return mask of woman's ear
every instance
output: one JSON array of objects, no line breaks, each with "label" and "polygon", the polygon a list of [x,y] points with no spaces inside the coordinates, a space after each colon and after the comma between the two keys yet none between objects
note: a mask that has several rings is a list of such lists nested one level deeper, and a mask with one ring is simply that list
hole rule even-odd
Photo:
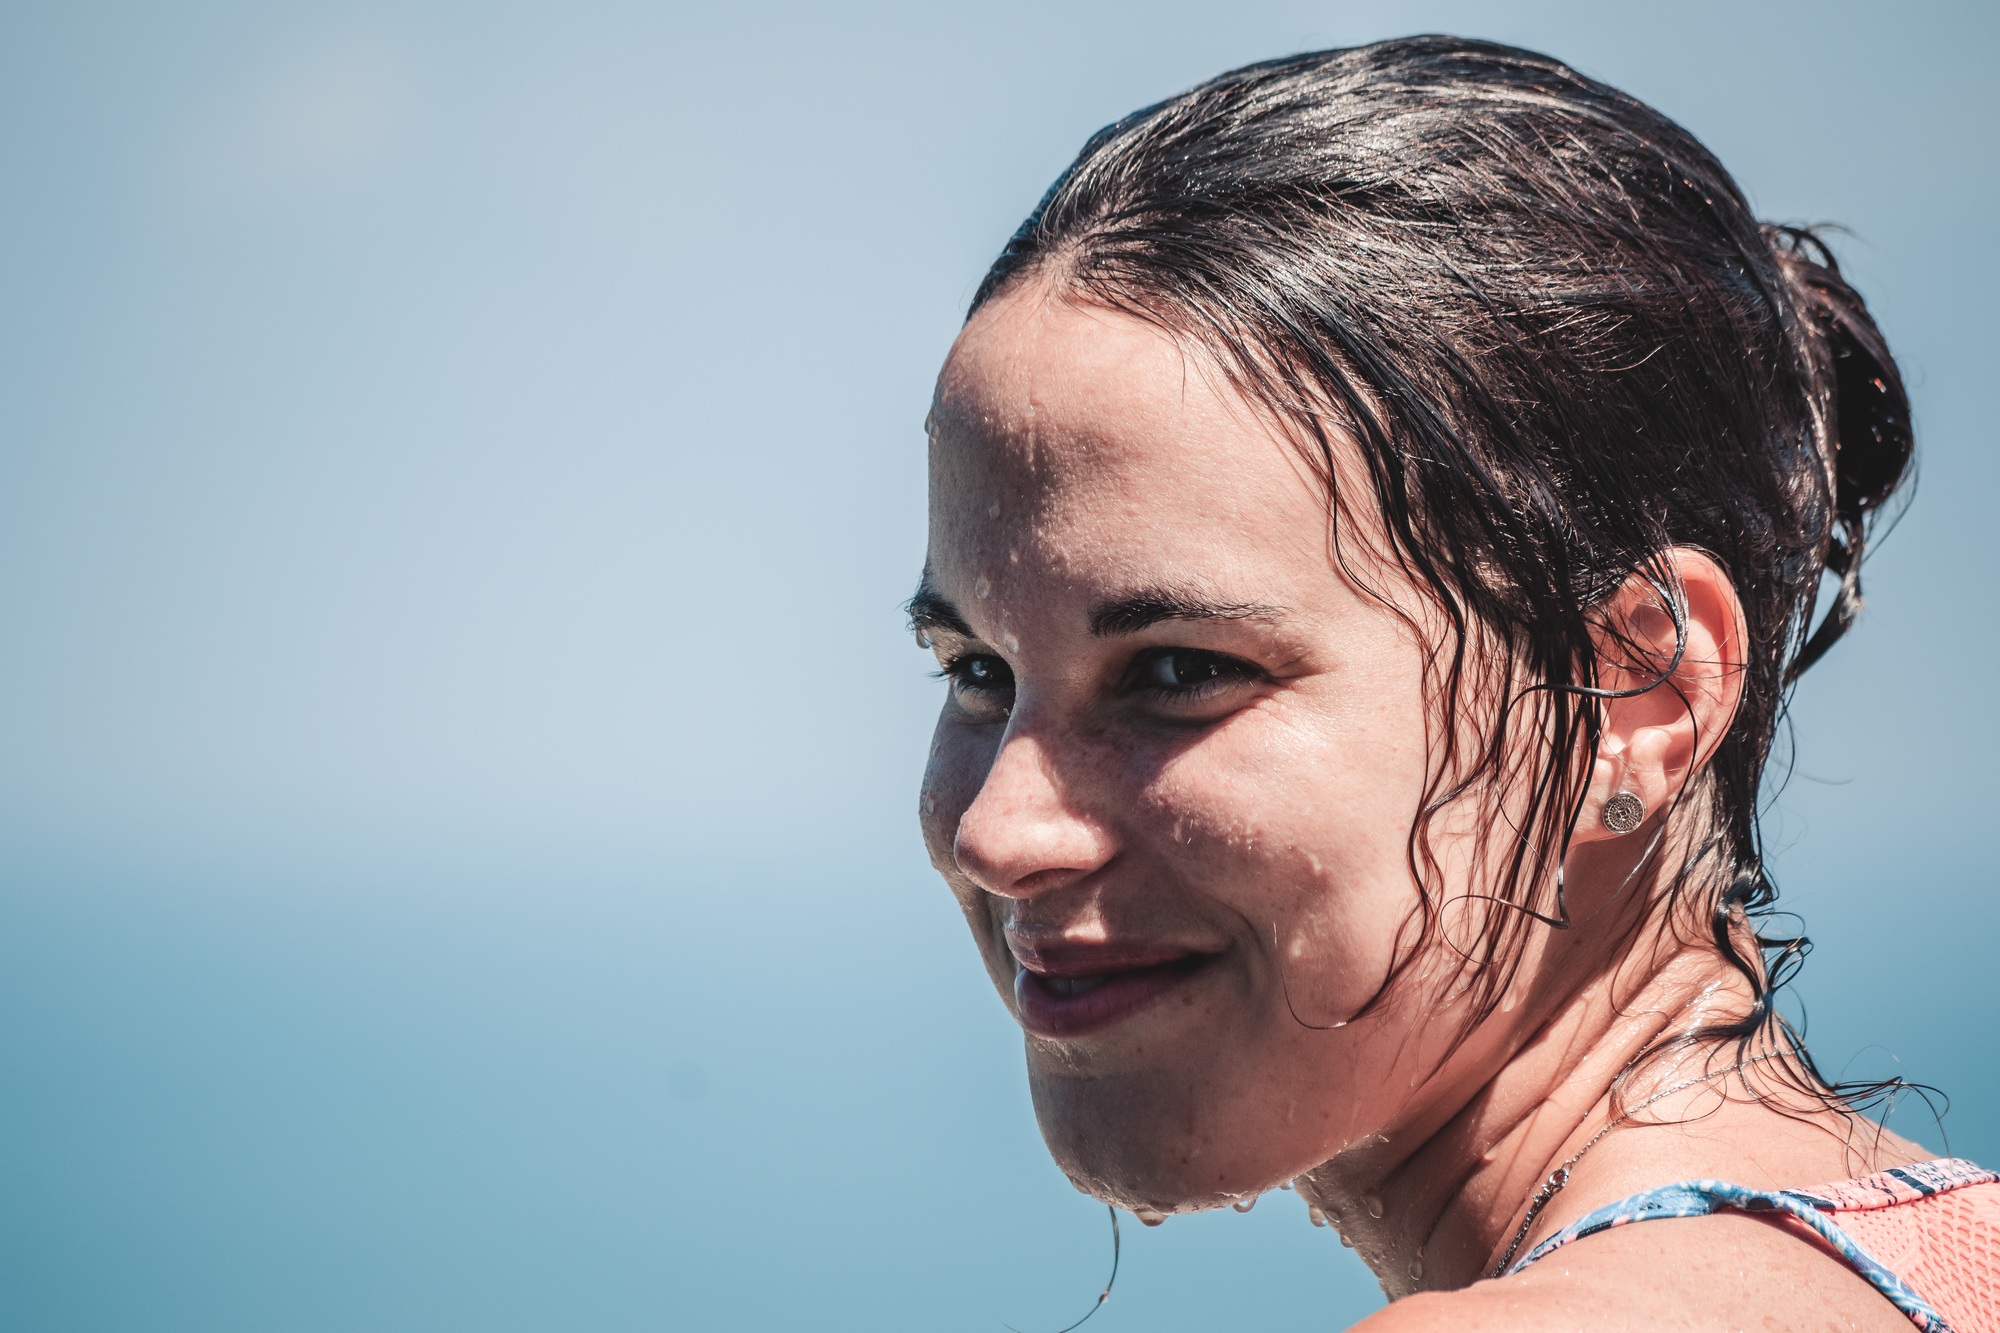
[{"label": "woman's ear", "polygon": [[1572,841],[1582,843],[1617,837],[1664,815],[1711,757],[1729,728],[1741,698],[1744,678],[1745,626],[1741,605],[1729,578],[1711,557],[1689,547],[1667,550],[1646,572],[1633,574],[1597,611],[1598,687],[1630,695],[1604,700],[1604,724],[1587,797]]}]

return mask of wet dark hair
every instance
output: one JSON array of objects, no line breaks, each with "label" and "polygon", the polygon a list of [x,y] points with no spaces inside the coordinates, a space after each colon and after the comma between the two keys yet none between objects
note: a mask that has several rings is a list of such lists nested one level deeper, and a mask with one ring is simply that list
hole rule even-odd
[{"label": "wet dark hair", "polygon": [[[1215,353],[1231,378],[1298,439],[1333,499],[1333,558],[1340,559],[1333,447],[1343,437],[1358,446],[1394,558],[1440,610],[1448,629],[1430,651],[1436,710],[1430,784],[1410,837],[1419,884],[1435,869],[1424,838],[1441,810],[1485,782],[1520,783],[1526,812],[1508,849],[1487,931],[1461,947],[1480,962],[1485,1004],[1496,1003],[1536,923],[1568,924],[1559,868],[1585,795],[1602,719],[1600,603],[1636,573],[1651,580],[1678,625],[1685,620],[1665,551],[1688,546],[1710,553],[1731,578],[1748,625],[1742,701],[1703,781],[1689,786],[1703,838],[1668,882],[1753,987],[1754,1012],[1697,1033],[1795,1050],[1812,1087],[1825,1086],[1770,1000],[1804,953],[1804,940],[1764,935],[1739,949],[1739,922],[1769,915],[1777,891],[1760,863],[1758,794],[1790,685],[1851,625],[1861,604],[1860,566],[1875,519],[1911,470],[1909,405],[1893,358],[1864,305],[1814,231],[1759,223],[1725,169],[1685,130],[1644,104],[1542,55],[1489,43],[1426,35],[1248,65],[1125,118],[1096,134],[1013,236],[977,291],[972,311],[1024,279],[1137,315]],[[1459,738],[1461,709],[1492,678],[1511,683],[1471,751]],[[1410,941],[1436,929],[1439,905],[1426,890]],[[1508,736],[1543,740],[1524,769]]]}]

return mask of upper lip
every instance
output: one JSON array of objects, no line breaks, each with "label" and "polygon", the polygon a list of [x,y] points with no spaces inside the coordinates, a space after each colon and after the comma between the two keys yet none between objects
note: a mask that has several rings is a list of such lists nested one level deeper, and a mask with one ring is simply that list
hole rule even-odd
[{"label": "upper lip", "polygon": [[1061,978],[1086,977],[1155,967],[1209,956],[1215,951],[1162,942],[1116,940],[1097,942],[1032,939],[1009,931],[1007,935],[1008,948],[1021,967],[1038,975]]}]

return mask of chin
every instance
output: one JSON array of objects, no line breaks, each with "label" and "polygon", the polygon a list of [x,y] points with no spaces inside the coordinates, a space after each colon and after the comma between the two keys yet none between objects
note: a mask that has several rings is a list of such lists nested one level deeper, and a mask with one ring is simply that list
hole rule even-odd
[{"label": "chin", "polygon": [[1262,1126],[1236,1098],[1202,1096],[1182,1079],[1132,1077],[1094,1078],[1031,1069],[1031,1091],[1039,1125],[1052,1159],[1080,1191],[1141,1216],[1211,1210],[1275,1188],[1321,1161],[1308,1150],[1294,1163],[1282,1126]]}]

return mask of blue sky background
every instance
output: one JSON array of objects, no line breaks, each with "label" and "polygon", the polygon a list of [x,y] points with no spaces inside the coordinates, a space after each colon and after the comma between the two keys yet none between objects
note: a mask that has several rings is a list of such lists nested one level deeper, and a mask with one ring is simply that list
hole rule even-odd
[{"label": "blue sky background", "polygon": [[[1908,368],[1924,450],[1919,498],[1870,571],[1868,617],[1797,696],[1797,771],[1768,824],[1786,894],[1821,945],[1799,986],[1824,1063],[1855,1074],[1902,1070],[1952,1093],[1951,1148],[2000,1163],[1993,767],[1996,555],[1992,526],[2000,23],[1990,5],[1023,3],[1003,5],[244,4],[0,5],[0,901],[0,1325],[58,1330],[1055,1329],[1089,1308],[1109,1256],[1103,1211],[1073,1193],[1041,1154],[1010,1029],[916,843],[913,793],[938,688],[900,625],[923,545],[921,419],[934,371],[986,261],[1090,131],[1130,109],[1248,59],[1431,29],[1544,48],[1663,107],[1714,147],[1768,218],[1846,222],[1842,252]],[[1254,1210],[1129,1229],[1121,1285],[1094,1330],[1340,1326],[1377,1305],[1372,1278],[1282,1194]]]}]

